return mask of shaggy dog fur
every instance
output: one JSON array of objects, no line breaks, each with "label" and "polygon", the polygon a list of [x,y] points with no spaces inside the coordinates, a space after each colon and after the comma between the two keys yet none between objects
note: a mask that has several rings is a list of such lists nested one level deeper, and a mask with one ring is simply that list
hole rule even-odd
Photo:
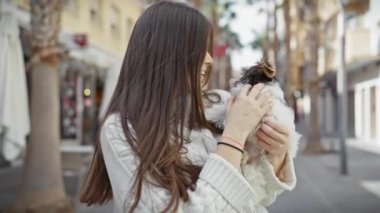
[{"label": "shaggy dog fur", "polygon": [[[234,84],[230,91],[218,90],[214,90],[208,95],[208,99],[212,104],[206,108],[205,112],[207,120],[213,124],[217,128],[222,131],[224,128],[226,120],[226,112],[227,100],[240,92],[243,85],[248,84],[255,85],[259,83],[264,83],[265,87],[261,92],[270,91],[273,98],[273,107],[270,113],[266,115],[277,122],[287,126],[290,132],[289,141],[287,148],[287,157],[286,161],[287,167],[282,175],[290,179],[280,181],[275,175],[273,171],[268,171],[268,167],[272,168],[265,153],[257,143],[257,139],[255,135],[257,128],[252,131],[246,142],[243,159],[241,165],[242,172],[246,178],[251,184],[255,191],[260,191],[265,190],[266,186],[269,182],[268,179],[275,178],[277,183],[287,190],[292,190],[295,186],[296,182],[296,178],[293,165],[293,159],[296,155],[299,141],[301,136],[295,131],[294,117],[294,113],[292,109],[288,107],[284,98],[284,94],[280,86],[275,77],[276,71],[269,63],[262,61],[244,71],[241,79]],[[270,194],[266,197],[258,197],[256,201],[258,205],[269,205],[272,201]]]}]

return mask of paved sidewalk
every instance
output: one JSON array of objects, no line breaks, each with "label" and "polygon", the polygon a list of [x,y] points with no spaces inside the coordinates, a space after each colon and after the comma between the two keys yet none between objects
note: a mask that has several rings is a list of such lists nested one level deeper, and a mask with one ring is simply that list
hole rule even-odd
[{"label": "paved sidewalk", "polygon": [[[339,158],[338,153],[332,153],[321,155],[307,155],[299,154],[295,162],[298,183],[294,191],[290,192],[286,192],[279,196],[275,203],[268,209],[270,213],[360,213],[380,213],[380,154],[364,151],[360,149],[348,146],[349,172],[349,176],[341,176],[339,173]],[[21,172],[20,167],[12,167],[14,168],[0,169],[0,211],[15,198],[18,183],[20,182]],[[95,213],[112,212],[112,204],[99,207],[88,207],[76,203],[76,212],[83,213]],[[66,176],[65,181],[66,191],[70,197],[75,198],[77,193],[78,181],[78,176]]]},{"label": "paved sidewalk", "polygon": [[[18,185],[20,182],[21,174],[22,172],[21,167],[13,167],[9,168],[4,168],[0,169],[0,213],[8,205],[15,200],[18,187]],[[74,200],[75,204],[75,208],[77,213],[99,213],[112,212],[112,203],[102,206],[88,207],[82,204],[75,200],[77,194],[78,188],[78,176],[67,176],[64,178],[65,182],[65,186],[67,194]]]},{"label": "paved sidewalk", "polygon": [[300,154],[295,161],[296,171],[298,182],[294,191],[290,192],[286,192],[279,196],[276,202],[268,209],[270,213],[344,213],[380,213],[380,155],[368,152],[348,146],[348,162],[349,176],[340,176],[339,157],[338,153],[332,153],[321,155],[306,155]]}]

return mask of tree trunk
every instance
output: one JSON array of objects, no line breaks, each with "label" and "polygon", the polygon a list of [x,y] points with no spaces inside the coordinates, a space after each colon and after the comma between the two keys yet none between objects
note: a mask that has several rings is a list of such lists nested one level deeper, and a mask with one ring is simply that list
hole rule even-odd
[{"label": "tree trunk", "polygon": [[309,55],[307,62],[307,66],[309,74],[308,86],[310,97],[310,112],[308,132],[307,138],[308,142],[306,147],[305,152],[310,153],[319,153],[323,152],[320,137],[319,110],[319,100],[318,102],[320,92],[318,74],[318,51],[319,45],[320,23],[318,15],[318,1],[312,0],[305,0],[305,5],[307,8],[307,15],[307,43]]},{"label": "tree trunk", "polygon": [[271,47],[270,42],[271,44],[270,37],[270,24],[271,14],[269,6],[270,2],[268,1],[266,1],[266,17],[267,15],[265,30],[265,36],[262,48],[262,51],[263,59],[268,60],[269,60],[269,51]]},{"label": "tree trunk", "polygon": [[284,8],[285,33],[285,62],[284,71],[286,72],[285,81],[285,98],[289,106],[294,106],[294,102],[293,97],[292,95],[294,91],[293,90],[295,84],[294,79],[292,55],[290,44],[291,40],[291,30],[290,25],[291,27],[290,8],[290,0],[284,0],[283,6]]},{"label": "tree trunk", "polygon": [[31,6],[32,38],[33,56],[31,57],[39,60],[31,66],[30,74],[31,90],[31,132],[27,146],[20,191],[14,204],[9,207],[8,212],[73,212],[73,207],[72,202],[66,197],[61,167],[61,162],[59,148],[60,141],[59,122],[59,55],[53,50],[58,48],[58,38],[60,26],[61,4],[61,0],[31,0]]},{"label": "tree trunk", "polygon": [[[217,8],[218,0],[214,0],[210,2],[212,5],[210,9],[213,34],[213,41],[212,48],[216,47],[215,46],[220,44],[220,36],[219,36],[221,32],[219,26],[219,17],[218,6]],[[213,70],[211,73],[208,90],[209,89],[214,89],[221,88],[220,81],[220,77],[222,70],[220,69],[221,67],[221,63],[222,57],[215,57],[215,55],[213,59],[214,61],[213,66]]]},{"label": "tree trunk", "polygon": [[277,27],[278,23],[277,16],[278,6],[275,0],[274,3],[274,9],[273,16],[274,14],[273,21],[273,27],[274,39],[273,44],[274,56],[274,60],[275,66],[277,71],[281,71],[279,70],[281,66],[280,65],[279,51],[280,51],[279,45],[279,41],[277,33]]}]

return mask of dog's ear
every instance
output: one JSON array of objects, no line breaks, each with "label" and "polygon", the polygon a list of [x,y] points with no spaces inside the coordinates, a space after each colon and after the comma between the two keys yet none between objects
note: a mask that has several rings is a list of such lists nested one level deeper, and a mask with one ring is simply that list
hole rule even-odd
[{"label": "dog's ear", "polygon": [[243,71],[243,74],[239,82],[244,84],[248,84],[255,85],[258,83],[267,83],[276,80],[275,75],[276,75],[276,71],[268,61],[264,59],[260,60],[255,65],[248,68]]},{"label": "dog's ear", "polygon": [[264,74],[269,78],[273,79],[276,75],[276,71],[267,61],[263,61],[261,65],[262,65],[262,69]]}]

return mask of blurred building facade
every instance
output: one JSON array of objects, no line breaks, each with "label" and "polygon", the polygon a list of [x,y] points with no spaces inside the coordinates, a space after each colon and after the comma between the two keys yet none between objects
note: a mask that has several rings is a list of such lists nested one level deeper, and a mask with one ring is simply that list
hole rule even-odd
[{"label": "blurred building facade", "polygon": [[[307,13],[305,1],[301,0],[279,0],[274,2],[276,8],[271,10],[276,14],[275,27],[270,28],[269,34],[268,57],[284,70],[283,76],[280,69],[280,81],[288,81],[288,85],[283,85],[296,99],[296,105],[299,106],[298,114],[307,115],[310,111],[310,102],[305,84],[310,78],[306,63],[308,57],[307,48],[307,29],[311,27],[320,27],[318,55],[318,71],[320,91],[319,106],[319,115],[321,134],[325,136],[337,136],[339,128],[338,120],[339,116],[337,86],[337,71],[339,67],[339,54],[340,48],[338,31],[340,27],[338,25],[339,1],[322,0],[318,2],[318,13],[320,26],[308,26],[305,20]],[[380,12],[380,1],[374,0],[347,0],[345,4],[345,23],[346,27],[345,34],[346,39],[345,44],[348,99],[348,136],[356,138],[364,142],[380,145]],[[288,17],[284,14],[288,11]],[[287,65],[286,69],[281,67]],[[285,50],[289,48],[289,53]]]},{"label": "blurred building facade", "polygon": [[[348,98],[348,133],[350,137],[354,137],[365,143],[370,143],[380,145],[380,47],[380,15],[378,11],[380,10],[380,2],[375,0],[363,0],[359,1],[349,1],[345,7],[346,17],[345,45]],[[319,69],[321,76],[321,108],[323,117],[321,126],[328,133],[336,132],[337,127],[333,119],[340,115],[337,107],[336,80],[336,72],[339,66],[339,45],[337,15],[332,12],[326,18],[323,22],[324,26],[322,44],[319,53],[321,57]],[[321,5],[321,12],[326,12],[331,6],[327,5]]]},{"label": "blurred building facade", "polygon": [[[232,77],[231,54],[231,45],[228,41],[223,34],[223,30],[219,27],[219,21],[223,5],[223,2],[211,0],[172,0],[178,2],[186,3],[192,6],[198,10],[204,15],[205,15],[212,24],[213,30],[213,38],[212,53],[214,62],[207,87],[209,89],[225,89],[229,88],[229,81]],[[163,0],[142,0],[143,3],[149,4],[162,1]]]},{"label": "blurred building facade", "polygon": [[219,25],[220,14],[221,10],[221,6],[218,1],[198,0],[188,0],[187,2],[191,4],[205,15],[212,24],[213,30],[213,46],[212,44],[213,59],[214,61],[209,81],[207,85],[209,89],[225,89],[229,88],[229,81],[232,77],[231,54],[231,44],[229,44],[228,40],[223,36],[223,32]]},{"label": "blurred building facade", "polygon": [[[108,71],[121,62],[131,33],[134,25],[141,12],[150,4],[159,1],[153,0],[64,0],[62,7],[60,42],[67,53],[61,62],[60,70],[61,74],[60,94],[61,106],[61,137],[64,142],[79,144],[88,144],[94,142],[98,126],[98,117],[101,105],[106,78],[110,75]],[[178,0],[192,5],[203,13],[214,25],[214,43],[213,47],[214,57],[214,64],[208,88],[228,88],[232,70],[230,56],[227,43],[221,39],[218,22],[219,20],[217,2],[202,0]],[[1,0],[5,6],[4,10],[9,10],[17,17],[21,30],[21,39],[23,46],[24,56],[26,63],[30,58],[31,53],[30,42],[31,31],[30,20],[30,11],[29,0]]]},{"label": "blurred building facade", "polygon": [[[93,143],[96,136],[96,130],[98,126],[98,116],[104,88],[104,82],[108,75],[107,71],[115,64],[119,63],[122,59],[131,33],[135,22],[143,10],[146,4],[137,0],[65,0],[63,6],[61,20],[61,27],[60,40],[63,49],[67,52],[66,56],[62,59],[60,68],[61,76],[61,92],[60,96],[61,102],[61,136],[63,141],[72,142],[82,144]],[[11,12],[15,15],[20,25],[25,61],[28,61],[31,52],[30,45],[30,11],[29,0],[3,0],[4,9]]]}]

